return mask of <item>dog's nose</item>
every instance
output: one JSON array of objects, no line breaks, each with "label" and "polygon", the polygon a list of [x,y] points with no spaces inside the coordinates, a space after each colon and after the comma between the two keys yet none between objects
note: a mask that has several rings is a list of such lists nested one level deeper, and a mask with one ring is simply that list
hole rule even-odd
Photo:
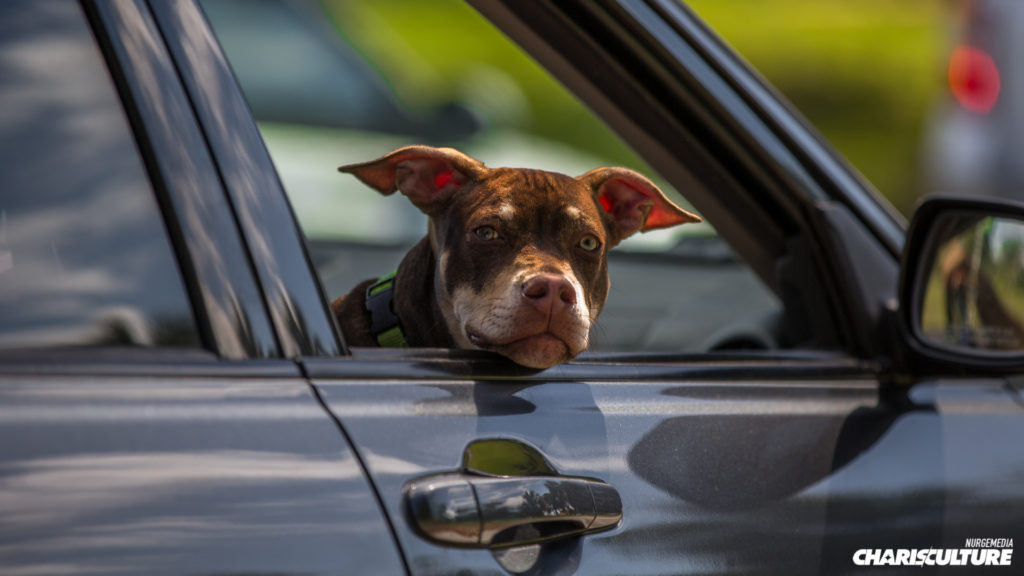
[{"label": "dog's nose", "polygon": [[552,274],[537,274],[525,282],[522,289],[523,297],[541,311],[554,313],[562,309],[573,306],[576,302],[576,292],[574,287],[565,276]]}]

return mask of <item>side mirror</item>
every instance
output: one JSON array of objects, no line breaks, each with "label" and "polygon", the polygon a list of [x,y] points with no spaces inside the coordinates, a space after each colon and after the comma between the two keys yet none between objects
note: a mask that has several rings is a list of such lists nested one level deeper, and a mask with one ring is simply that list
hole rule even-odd
[{"label": "side mirror", "polygon": [[991,369],[1024,367],[1024,203],[977,198],[932,197],[921,203],[912,220],[902,261],[900,287],[900,315],[904,328],[917,352],[933,362]]}]

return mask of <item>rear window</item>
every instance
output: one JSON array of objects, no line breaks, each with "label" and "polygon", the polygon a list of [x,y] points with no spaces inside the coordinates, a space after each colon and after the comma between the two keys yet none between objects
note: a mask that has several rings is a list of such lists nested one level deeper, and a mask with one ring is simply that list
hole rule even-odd
[{"label": "rear window", "polygon": [[0,348],[123,345],[166,346],[199,346],[199,338],[191,308],[158,205],[116,90],[78,2],[22,0],[0,3],[0,203]]}]

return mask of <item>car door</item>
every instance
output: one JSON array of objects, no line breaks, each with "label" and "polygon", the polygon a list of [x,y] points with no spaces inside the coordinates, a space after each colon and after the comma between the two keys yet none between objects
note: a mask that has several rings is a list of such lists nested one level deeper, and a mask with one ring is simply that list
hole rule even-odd
[{"label": "car door", "polygon": [[[1024,417],[1000,380],[944,380],[918,383],[909,394],[880,395],[875,367],[845,358],[723,357],[641,359],[585,359],[532,377],[510,378],[506,371],[482,362],[430,354],[402,358],[359,354],[351,359],[306,363],[326,403],[344,423],[360,452],[393,519],[413,574],[440,574],[456,572],[556,574],[855,573],[859,550],[965,549],[967,540],[985,533],[1011,541],[1021,533],[1021,462],[1017,449],[987,444],[1017,438],[1024,429]],[[610,531],[580,536],[565,527],[567,538],[538,544],[481,551],[431,534],[428,522],[417,522],[410,511],[410,491],[452,475],[484,484],[518,466],[525,451],[551,464],[524,476],[511,475],[520,492],[500,494],[508,500],[525,499],[534,482],[588,477],[609,483],[621,498],[622,523]],[[481,513],[482,531],[504,529],[520,521],[534,539],[544,534],[545,514],[526,515],[519,509],[490,528]],[[465,453],[487,449],[492,468],[469,465]],[[456,509],[457,494],[438,495]],[[482,509],[494,503],[477,494]]]},{"label": "car door", "polygon": [[[309,360],[304,365],[324,400],[354,440],[392,517],[413,573],[547,574],[852,573],[901,550],[973,548],[969,540],[988,533],[1010,547],[1022,524],[1022,451],[987,446],[981,438],[1015,438],[1024,430],[1019,394],[1004,378],[947,374],[925,379],[899,368],[899,343],[888,302],[894,297],[902,226],[778,101],[736,63],[687,12],[661,2],[551,3],[479,3],[478,8],[528,49],[641,150],[662,175],[690,184],[686,195],[781,296],[789,323],[812,343],[791,351],[702,354],[592,354],[538,374],[523,374],[498,361],[460,352],[355,350],[338,360]],[[615,516],[616,504],[581,506],[571,493],[581,478],[595,495],[613,487],[621,502],[621,523],[610,530],[581,535],[601,517]]]},{"label": "car door", "polygon": [[[414,574],[440,574],[466,570],[480,574],[523,573],[585,574],[750,573],[765,568],[770,572],[814,573],[822,560],[831,495],[826,481],[841,465],[835,458],[849,415],[877,405],[877,384],[869,367],[843,359],[664,358],[659,366],[625,358],[612,361],[590,358],[531,377],[510,378],[503,370],[477,361],[425,354],[415,358],[359,357],[349,359],[306,362],[309,371],[329,408],[342,420],[364,459],[393,518],[404,518],[395,525]],[[462,450],[490,450],[490,458],[514,469],[523,450],[534,454],[552,467],[521,478],[519,494],[501,494],[508,499],[524,498],[532,480],[591,478],[610,484],[621,499],[622,523],[611,531],[496,552],[466,548],[465,544],[424,537],[424,528],[407,512],[409,490],[433,476],[457,474],[471,483],[508,472],[485,466],[468,471]],[[521,521],[543,529],[543,513]]]},{"label": "car door", "polygon": [[[301,364],[322,399],[343,426],[369,470],[413,574],[545,574],[848,573],[887,551],[970,547],[966,539],[988,534],[1012,543],[1022,518],[1020,451],[982,443],[982,437],[1014,438],[1024,423],[1015,384],[1005,378],[908,368],[890,301],[895,297],[902,224],[763,86],[687,12],[672,2],[515,2],[477,2],[477,8],[523,46],[631,143],[658,172],[691,200],[782,303],[783,336],[778,350],[721,352],[596,352],[540,373],[527,372],[492,356],[469,351],[348,349],[335,358],[306,358]],[[657,290],[686,292],[688,268],[659,278]],[[369,268],[394,265],[368,259],[365,245],[343,256]],[[329,276],[340,257],[320,269],[327,294],[335,295]],[[613,275],[638,269],[626,258],[610,264]],[[625,296],[643,300],[648,294],[633,288]],[[685,308],[672,320],[686,322]]]},{"label": "car door", "polygon": [[[389,526],[355,453],[292,359],[296,330],[278,334],[213,157],[167,45],[172,29],[158,26],[145,2],[32,1],[0,4],[0,164],[4,182],[0,196],[0,566],[4,574],[279,574],[406,573]],[[310,337],[306,350],[321,345]]]}]

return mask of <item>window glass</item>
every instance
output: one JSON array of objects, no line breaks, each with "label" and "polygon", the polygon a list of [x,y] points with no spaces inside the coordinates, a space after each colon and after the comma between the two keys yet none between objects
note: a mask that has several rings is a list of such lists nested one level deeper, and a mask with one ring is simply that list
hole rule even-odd
[{"label": "window glass", "polygon": [[[361,281],[394,271],[406,251],[426,233],[426,217],[401,196],[382,197],[353,177],[336,172],[340,165],[372,160],[404,145],[423,144],[454,147],[490,166],[531,167],[577,176],[600,166],[629,166],[653,178],[679,206],[693,210],[683,197],[664,182],[568,92],[488,22],[462,2],[360,1],[202,0],[202,4],[247,97],[309,243],[328,298],[341,297]],[[772,326],[782,305],[704,222],[633,236],[612,251],[609,262],[612,290],[592,336],[591,350],[705,350],[716,347],[777,345]]]},{"label": "window glass", "polygon": [[130,345],[197,346],[199,339],[190,305],[152,188],[116,91],[81,8],[76,2],[28,0],[0,2],[0,172],[3,182],[0,192],[0,348],[74,345]]}]

